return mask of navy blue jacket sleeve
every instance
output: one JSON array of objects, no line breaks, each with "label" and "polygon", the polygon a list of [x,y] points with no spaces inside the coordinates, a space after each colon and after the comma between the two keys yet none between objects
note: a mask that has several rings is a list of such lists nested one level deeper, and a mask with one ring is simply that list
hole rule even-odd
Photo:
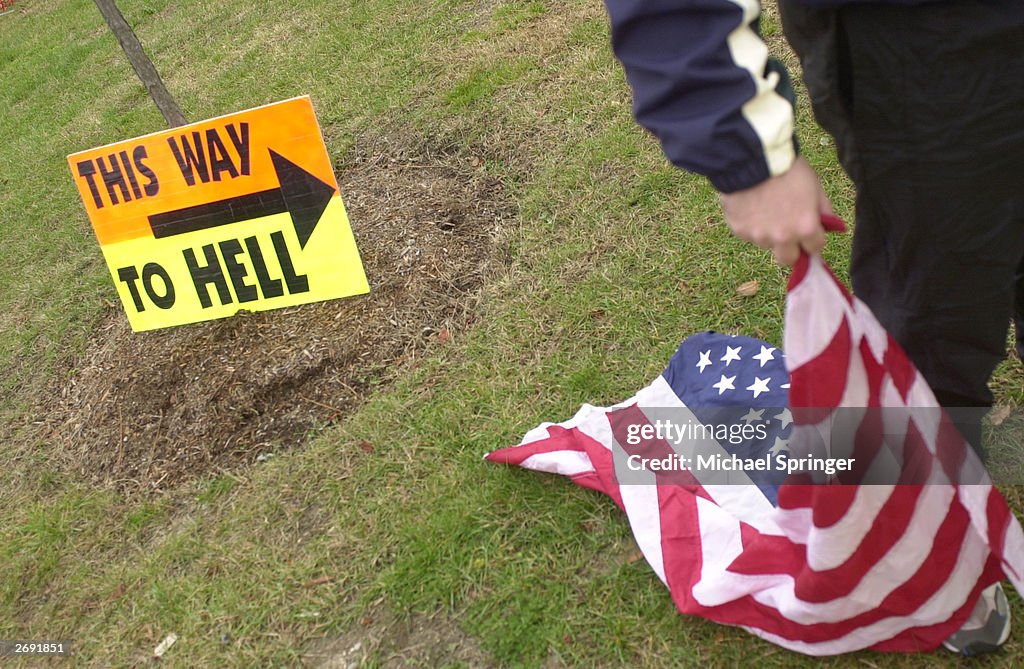
[{"label": "navy blue jacket sleeve", "polygon": [[797,153],[793,135],[793,96],[782,64],[768,58],[767,47],[755,31],[760,9],[758,0],[604,0],[611,19],[613,51],[622,63],[634,96],[633,111],[638,122],[658,137],[668,158],[679,167],[705,175],[721,193],[746,189],[789,169]]}]

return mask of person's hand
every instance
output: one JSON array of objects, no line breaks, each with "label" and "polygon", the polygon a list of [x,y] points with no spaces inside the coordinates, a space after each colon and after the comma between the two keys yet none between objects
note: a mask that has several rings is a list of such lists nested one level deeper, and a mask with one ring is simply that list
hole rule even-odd
[{"label": "person's hand", "polygon": [[796,262],[801,248],[810,253],[820,253],[825,244],[825,234],[820,221],[822,214],[833,214],[832,206],[815,172],[803,157],[797,157],[789,170],[746,190],[720,195],[721,204],[726,221],[736,236],[772,251],[777,262],[789,266]]}]

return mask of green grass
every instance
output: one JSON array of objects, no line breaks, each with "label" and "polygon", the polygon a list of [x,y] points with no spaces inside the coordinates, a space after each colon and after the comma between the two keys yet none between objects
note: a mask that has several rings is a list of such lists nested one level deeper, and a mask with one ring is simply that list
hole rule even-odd
[{"label": "green grass", "polygon": [[[517,223],[502,233],[510,264],[489,278],[474,326],[440,347],[341,424],[323,430],[308,444],[265,463],[211,476],[160,498],[142,499],[92,489],[72,472],[59,471],[31,399],[59,387],[116,295],[69,175],[66,154],[160,129],[163,125],[89,0],[24,0],[0,22],[0,419],[29,449],[4,452],[0,488],[0,638],[74,638],[78,667],[141,665],[168,632],[180,638],[163,659],[174,667],[295,666],[317,640],[343,636],[382,611],[400,621],[439,620],[457,630],[494,666],[773,666],[950,666],[947,656],[891,656],[867,653],[821,661],[799,657],[733,629],[681,616],[645,562],[633,560],[629,528],[611,501],[561,479],[484,464],[482,453],[514,442],[539,421],[567,419],[581,403],[608,404],[629,396],[658,373],[682,337],[707,328],[781,341],[784,272],[763,252],[733,239],[723,225],[710,186],[667,166],[655,143],[632,123],[624,78],[611,56],[600,3],[380,0],[340,3],[222,0],[123,0],[119,3],[189,118],[197,120],[308,92],[313,98],[332,158],[341,162],[361,133],[383,127],[479,154],[519,208]],[[841,214],[850,219],[852,195],[804,102],[799,118],[800,140]],[[1003,403],[1024,401],[1019,362],[1003,365],[994,383]],[[1024,661],[1017,632],[1003,654],[978,666]],[[832,239],[826,257],[844,272],[849,239]],[[754,298],[736,296],[735,286],[755,278],[762,286]]]}]

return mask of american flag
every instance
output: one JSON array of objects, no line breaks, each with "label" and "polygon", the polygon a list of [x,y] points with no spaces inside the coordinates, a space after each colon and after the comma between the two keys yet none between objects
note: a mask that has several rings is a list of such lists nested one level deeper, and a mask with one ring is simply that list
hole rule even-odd
[{"label": "american flag", "polygon": [[[942,418],[931,390],[863,303],[850,295],[819,257],[802,257],[789,282],[784,343],[787,355],[760,340],[706,332],[685,340],[660,376],[633,397],[608,408],[586,405],[568,422],[542,425],[527,433],[520,445],[487,454],[489,460],[571,477],[576,484],[608,494],[626,514],[639,548],[681,612],[740,627],[785,648],[812,655],[831,655],[867,648],[885,651],[928,651],[936,648],[965,622],[983,588],[1008,577],[1020,592],[1024,565],[1024,532],[973,452]],[[777,456],[783,458],[824,432],[840,407],[909,408],[897,430],[889,424],[884,432],[904,435],[896,447],[881,448],[862,432],[853,451],[863,469],[895,461],[914,468],[914,485],[800,485],[808,479],[754,471],[709,472],[694,468],[678,471],[635,471],[623,465],[631,454],[657,458],[676,452],[699,452],[748,461]],[[629,440],[628,425],[664,423],[666,411],[707,423],[730,422],[764,425],[766,431],[739,444],[720,439],[681,444],[648,432]]]}]

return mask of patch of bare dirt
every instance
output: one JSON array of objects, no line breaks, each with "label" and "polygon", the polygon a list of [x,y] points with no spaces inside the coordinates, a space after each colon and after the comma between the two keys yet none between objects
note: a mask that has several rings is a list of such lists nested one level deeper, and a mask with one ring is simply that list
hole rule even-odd
[{"label": "patch of bare dirt", "polygon": [[492,666],[487,654],[480,648],[476,640],[462,632],[455,622],[439,615],[429,616],[420,615],[401,622],[384,610],[363,617],[357,627],[338,637],[321,639],[308,643],[303,653],[304,665],[317,669],[357,669],[367,666],[395,668],[416,667],[435,667],[456,665],[476,669]]},{"label": "patch of bare dirt", "polygon": [[300,444],[312,431],[348,415],[366,395],[387,382],[430,347],[440,346],[472,320],[478,291],[493,262],[496,232],[511,213],[499,182],[485,175],[480,158],[449,152],[397,146],[386,139],[358,141],[344,165],[336,167],[339,185],[371,286],[369,295],[267,312],[243,313],[228,319],[133,335],[119,306],[111,309],[69,382],[40,399],[36,414],[45,418],[64,465],[91,480],[115,483],[125,489],[154,491]]}]

